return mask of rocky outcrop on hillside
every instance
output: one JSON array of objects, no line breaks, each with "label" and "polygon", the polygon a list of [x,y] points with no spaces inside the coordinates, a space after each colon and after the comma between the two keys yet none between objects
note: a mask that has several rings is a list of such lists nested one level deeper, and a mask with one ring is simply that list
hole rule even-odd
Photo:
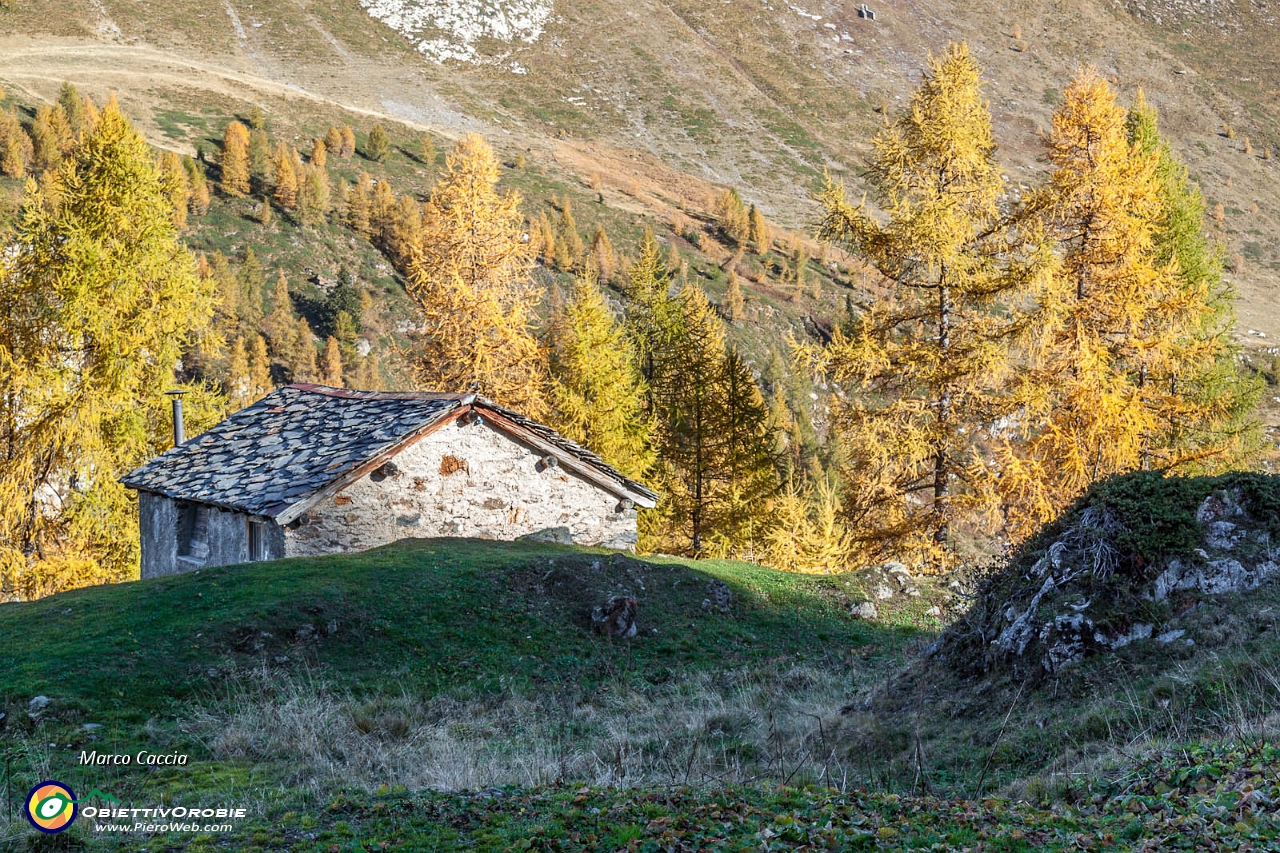
[{"label": "rocky outcrop on hillside", "polygon": [[[361,4],[369,14],[408,38],[424,55],[437,62],[451,60],[496,65],[506,58],[512,46],[536,42],[553,15],[553,4],[548,0],[361,0]],[[497,55],[484,56],[478,47],[483,44],[500,46]],[[514,62],[509,69],[524,74],[525,68]]]},{"label": "rocky outcrop on hillside", "polygon": [[1009,669],[1019,679],[1049,676],[1090,656],[1107,653],[1137,643],[1194,645],[1196,641],[1183,616],[1212,597],[1252,590],[1280,575],[1280,549],[1276,545],[1280,514],[1280,478],[1239,474],[1216,478],[1166,478],[1144,473],[1114,479],[1099,487],[983,583],[973,608],[934,646],[933,654],[962,669]]}]

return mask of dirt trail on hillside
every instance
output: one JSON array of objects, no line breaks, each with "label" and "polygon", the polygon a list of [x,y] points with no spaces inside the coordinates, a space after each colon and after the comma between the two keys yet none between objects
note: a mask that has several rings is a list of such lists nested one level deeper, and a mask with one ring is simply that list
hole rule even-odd
[{"label": "dirt trail on hillside", "polygon": [[204,60],[173,54],[143,45],[115,44],[63,39],[45,41],[23,36],[0,37],[0,77],[28,86],[37,94],[72,77],[88,85],[96,84],[111,88],[143,81],[152,89],[159,83],[168,83],[183,88],[195,88],[238,99],[253,91],[279,97],[296,97],[336,106],[354,113],[393,120],[417,127],[425,126],[387,113],[343,103],[298,87],[280,83],[245,71],[233,70],[241,61],[233,57]]},{"label": "dirt trail on hillside", "polygon": [[667,216],[675,206],[703,207],[713,188],[709,183],[662,165],[655,157],[602,143],[584,143],[495,130],[458,113],[441,123],[414,120],[424,109],[400,103],[389,104],[397,109],[378,109],[264,77],[249,69],[245,57],[227,56],[205,57],[180,56],[148,45],[109,43],[63,38],[38,39],[27,36],[0,36],[0,78],[22,87],[43,98],[52,99],[63,80],[73,80],[82,88],[115,91],[133,115],[153,142],[173,147],[173,140],[164,140],[150,113],[155,106],[166,105],[165,90],[189,90],[209,93],[236,101],[249,101],[263,97],[285,100],[300,99],[374,119],[390,121],[453,139],[473,129],[508,147],[541,150],[563,168],[589,181],[594,174],[608,174],[610,186],[601,187],[613,205],[634,213]]}]

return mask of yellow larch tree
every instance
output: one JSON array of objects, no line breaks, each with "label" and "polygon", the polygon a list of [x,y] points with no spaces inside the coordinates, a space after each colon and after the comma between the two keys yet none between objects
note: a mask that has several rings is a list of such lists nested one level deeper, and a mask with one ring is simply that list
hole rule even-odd
[{"label": "yellow larch tree", "polygon": [[601,289],[590,274],[575,279],[573,293],[553,319],[551,331],[551,353],[553,425],[565,435],[587,447],[627,477],[644,481],[655,459],[651,446],[653,423],[645,408],[646,388],[632,343],[613,315]]},{"label": "yellow larch tree", "polygon": [[342,354],[337,337],[329,336],[326,341],[322,356],[320,371],[320,383],[333,387],[343,387],[344,383]]},{"label": "yellow larch tree", "polygon": [[1179,330],[1198,322],[1206,310],[1201,287],[1180,288],[1174,262],[1157,259],[1154,237],[1162,211],[1157,150],[1130,140],[1126,112],[1105,80],[1093,69],[1083,69],[1066,89],[1046,143],[1053,170],[1047,186],[1031,199],[1027,210],[1057,243],[1060,259],[1049,274],[1039,278],[1028,326],[1031,334],[1015,397],[1019,405],[1015,433],[1000,443],[1000,489],[1007,503],[1010,535],[1018,539],[1058,513],[1095,480],[1157,464],[1151,452],[1176,397],[1162,378],[1177,372]]},{"label": "yellow larch tree", "polygon": [[292,382],[313,382],[317,380],[318,373],[316,349],[312,330],[305,317],[298,317],[294,332],[294,336],[292,348],[293,358],[288,366]]},{"label": "yellow larch tree", "polygon": [[774,503],[774,524],[767,530],[760,554],[761,561],[774,568],[803,573],[830,573],[843,570],[854,548],[842,516],[842,504],[837,483],[832,475],[825,473],[810,483],[793,475],[779,493]]},{"label": "yellow larch tree", "polygon": [[420,387],[441,391],[477,392],[535,418],[547,414],[547,355],[533,332],[533,309],[542,294],[530,281],[533,259],[524,234],[520,195],[514,191],[498,193],[499,164],[491,148],[478,134],[464,137],[446,158],[446,164],[424,213],[422,232],[409,263],[408,290],[417,307],[422,327],[416,336],[416,346],[406,353]]},{"label": "yellow larch tree", "polygon": [[250,193],[249,136],[248,129],[238,121],[231,121],[224,132],[223,146],[220,160],[221,172],[220,186],[225,195],[235,197],[241,197]]},{"label": "yellow larch tree", "polygon": [[265,338],[261,335],[255,335],[249,357],[249,372],[250,394],[251,401],[259,399],[272,391],[274,387],[270,367],[270,359],[267,349]]},{"label": "yellow larch tree", "polygon": [[273,197],[283,210],[293,210],[297,207],[298,199],[298,180],[294,154],[281,142],[273,155],[274,162],[273,183]]},{"label": "yellow larch tree", "polygon": [[[45,183],[50,192],[29,181],[16,229],[0,262],[0,596],[34,597],[71,587],[137,577],[138,545],[136,504],[116,478],[172,444],[165,391],[177,384],[175,365],[212,320],[214,301],[211,279],[199,276],[195,259],[178,239],[169,193],[151,150],[111,99]],[[199,386],[189,388],[188,413],[193,434],[222,414],[219,396]]]},{"label": "yellow larch tree", "polygon": [[736,323],[742,320],[745,308],[744,298],[737,274],[730,268],[728,274],[724,305],[730,321]]},{"label": "yellow larch tree", "polygon": [[325,141],[317,136],[314,140],[309,159],[311,164],[316,167],[325,167],[327,160],[327,147]]},{"label": "yellow larch tree", "polygon": [[187,216],[191,198],[191,187],[187,171],[180,156],[173,152],[164,152],[159,156],[157,164],[172,204],[174,224],[179,231],[185,230],[187,223]]},{"label": "yellow larch tree", "polygon": [[930,56],[926,73],[904,114],[875,138],[871,177],[887,221],[881,222],[866,206],[847,203],[843,186],[830,181],[821,197],[824,213],[820,237],[845,244],[881,274],[887,291],[816,356],[821,367],[850,394],[836,400],[832,423],[847,458],[843,471],[846,518],[857,560],[901,558],[924,568],[939,568],[953,558],[956,525],[974,525],[995,514],[996,507],[981,450],[986,428],[1000,412],[999,384],[1008,371],[1010,322],[1001,315],[998,303],[1013,300],[1026,272],[1007,260],[1015,249],[1004,240],[1000,208],[1004,184],[996,162],[989,110],[982,96],[979,66],[964,44],[951,44],[941,56]]}]

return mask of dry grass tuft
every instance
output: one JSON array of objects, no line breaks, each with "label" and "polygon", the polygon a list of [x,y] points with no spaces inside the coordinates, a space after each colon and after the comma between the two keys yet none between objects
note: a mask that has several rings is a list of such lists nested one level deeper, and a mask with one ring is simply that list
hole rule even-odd
[{"label": "dry grass tuft", "polygon": [[407,692],[362,699],[335,689],[321,678],[261,670],[232,684],[225,696],[205,701],[183,726],[219,759],[281,763],[294,785],[318,791],[340,786],[372,791],[384,785],[451,791],[560,782],[622,787],[658,784],[733,784],[761,780],[841,784],[847,773],[833,749],[838,712],[853,692],[854,674],[841,668],[788,665],[710,675],[700,674],[639,688],[620,681],[590,696],[564,692],[537,697],[512,694],[423,698]]}]

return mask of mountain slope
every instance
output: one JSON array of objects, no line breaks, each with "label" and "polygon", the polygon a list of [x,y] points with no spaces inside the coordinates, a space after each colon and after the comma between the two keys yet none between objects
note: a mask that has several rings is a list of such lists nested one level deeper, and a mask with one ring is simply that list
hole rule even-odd
[{"label": "mountain slope", "polygon": [[[1131,99],[1140,87],[1161,111],[1163,128],[1223,219],[1212,227],[1234,269],[1242,339],[1267,368],[1280,321],[1273,307],[1280,260],[1280,159],[1264,160],[1263,152],[1280,147],[1280,124],[1272,105],[1280,85],[1280,31],[1267,8],[1239,0],[1189,4],[1180,0],[1004,2],[978,8],[952,0],[899,0],[874,5],[876,21],[858,18],[856,5],[825,0],[738,0],[713,4],[682,0],[597,0],[549,5],[549,0],[444,3],[440,0],[158,0],[139,10],[131,0],[23,0],[0,13],[0,81],[29,99],[51,99],[64,78],[100,98],[112,88],[155,143],[189,152],[216,136],[226,118],[260,104],[280,133],[303,140],[335,121],[394,120],[450,138],[482,131],[507,158],[522,153],[574,199],[599,200],[605,220],[627,224],[620,249],[645,225],[655,226],[683,251],[701,257],[713,299],[722,285],[714,268],[729,258],[723,246],[693,247],[681,239],[689,220],[706,222],[718,186],[734,185],[784,227],[809,229],[818,209],[809,196],[826,170],[858,185],[871,136],[917,84],[925,54],[953,38],[968,39],[984,68],[1002,161],[1014,186],[1030,187],[1046,173],[1037,138],[1077,65],[1094,62]],[[791,333],[802,337],[806,314],[829,322],[840,317],[844,292],[799,307],[782,304],[763,275],[754,291],[768,335],[742,334],[760,369]],[[478,8],[498,9],[536,21],[509,40],[474,31]],[[436,62],[440,44],[473,58]]]},{"label": "mountain slope", "polygon": [[[1046,123],[1054,97],[1078,64],[1095,63],[1129,94],[1142,86],[1161,110],[1185,157],[1200,140],[1212,145],[1221,123],[1232,123],[1259,148],[1280,141],[1268,101],[1280,87],[1280,64],[1264,57],[1276,55],[1276,30],[1251,3],[1197,4],[1209,22],[1187,22],[1178,3],[1145,3],[1143,16],[1131,15],[1121,3],[1065,0],[1051,4],[999,3],[978,9],[950,0],[879,5],[875,22],[858,18],[854,5],[834,2],[622,2],[611,0],[559,4],[531,43],[480,39],[477,60],[436,62],[413,48],[425,31],[401,24],[413,41],[368,13],[357,0],[257,0],[195,0],[189,3],[153,3],[140,15],[127,0],[28,0],[4,15],[8,37],[0,76],[47,91],[53,79],[98,74],[122,82],[118,74],[79,55],[88,43],[152,48],[163,54],[304,91],[361,110],[381,112],[446,131],[480,129],[522,145],[556,138],[601,139],[649,153],[708,180],[748,186],[748,194],[793,226],[805,221],[807,186],[822,168],[855,169],[879,118],[873,110],[902,98],[918,78],[924,54],[951,38],[968,39],[985,67],[998,133],[1012,168],[1033,166],[1035,126]],[[62,57],[17,55],[25,38],[41,46],[69,37],[78,50]],[[435,0],[381,0],[400,16],[380,13],[394,25]],[[1205,180],[1211,195],[1218,188],[1210,173]],[[144,64],[134,80],[151,76]],[[464,10],[482,3],[447,4]],[[146,86],[159,95],[166,84]]]}]

